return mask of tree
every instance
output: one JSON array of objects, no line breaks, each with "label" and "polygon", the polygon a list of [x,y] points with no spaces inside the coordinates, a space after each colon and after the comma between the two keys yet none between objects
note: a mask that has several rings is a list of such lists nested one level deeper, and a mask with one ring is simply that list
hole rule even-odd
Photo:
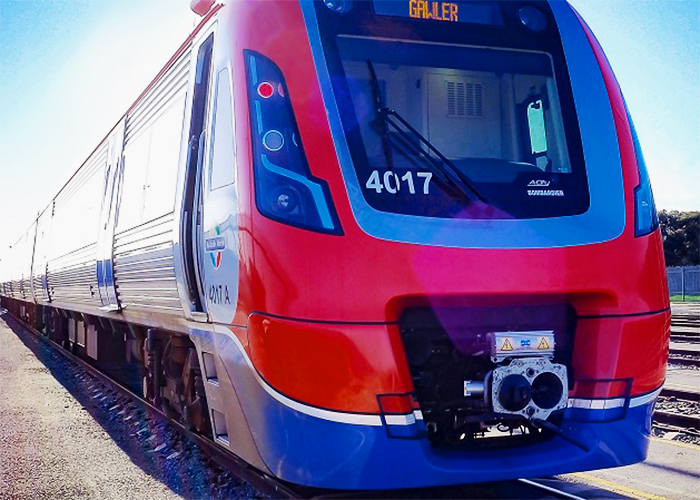
[{"label": "tree", "polygon": [[663,241],[664,252],[667,266],[677,266],[700,265],[700,212],[684,212],[663,210],[658,213]]}]

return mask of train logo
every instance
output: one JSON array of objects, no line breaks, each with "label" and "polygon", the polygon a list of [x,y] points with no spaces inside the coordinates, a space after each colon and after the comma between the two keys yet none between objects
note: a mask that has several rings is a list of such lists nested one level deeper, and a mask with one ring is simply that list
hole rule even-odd
[{"label": "train logo", "polygon": [[222,253],[226,246],[225,238],[220,235],[220,229],[218,225],[214,229],[210,230],[209,235],[210,237],[205,240],[205,249],[207,253],[209,253],[212,263],[216,270],[220,267],[222,259]]}]

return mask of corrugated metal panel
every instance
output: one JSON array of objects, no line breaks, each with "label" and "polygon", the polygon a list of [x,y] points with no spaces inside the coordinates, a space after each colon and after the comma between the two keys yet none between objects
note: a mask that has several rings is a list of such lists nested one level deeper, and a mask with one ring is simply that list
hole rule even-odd
[{"label": "corrugated metal panel", "polygon": [[97,307],[101,305],[97,281],[96,264],[96,243],[82,248],[48,262],[48,278],[49,290],[52,301],[57,303],[91,305]]},{"label": "corrugated metal panel", "polygon": [[178,293],[173,258],[173,214],[171,213],[137,227],[115,235],[114,256],[114,271],[117,294],[121,305],[127,309],[157,310],[168,314],[183,315]]},{"label": "corrugated metal panel", "polygon": [[38,224],[32,271],[34,288],[34,292],[38,302],[47,302],[49,298],[43,285],[46,277],[47,261],[47,257],[49,249],[49,240],[52,217],[52,211],[50,207],[39,216],[37,224]]},{"label": "corrugated metal panel", "polygon": [[125,139],[125,145],[139,135],[141,131],[147,128],[154,120],[186,91],[189,72],[191,50],[184,51],[163,76],[134,108],[128,115]]},{"label": "corrugated metal panel", "polygon": [[48,300],[44,292],[42,283],[43,283],[42,279],[45,273],[40,273],[39,269],[34,269],[33,279],[33,283],[36,296],[38,302],[44,302]]},{"label": "corrugated metal panel", "polygon": [[11,252],[11,266],[10,271],[13,282],[13,290],[16,297],[25,300],[33,301],[31,290],[31,269],[32,255],[34,244],[35,224],[33,224],[12,247]]},{"label": "corrugated metal panel", "polygon": [[31,291],[29,283],[29,280],[25,274],[22,274],[21,278],[19,282],[20,293],[20,297],[25,300],[31,299]]},{"label": "corrugated metal panel", "polygon": [[[103,180],[107,146],[104,142],[81,167],[55,199],[51,209],[52,217],[43,236],[47,241],[40,242],[46,247],[46,258],[49,264],[49,283],[52,278],[51,274],[66,267],[66,262],[73,263],[76,258],[81,259],[87,250],[92,260],[90,264],[95,267],[95,248],[97,240],[101,191],[103,187]],[[80,260],[80,266],[85,265],[88,261]],[[49,286],[56,287],[55,283]]]},{"label": "corrugated metal panel", "polygon": [[[54,199],[55,204],[52,210],[57,211],[94,177],[94,175],[98,175],[103,176],[106,161],[107,149],[107,141],[104,141],[85,162],[71,179]],[[100,197],[100,191],[92,195],[99,200]]]}]

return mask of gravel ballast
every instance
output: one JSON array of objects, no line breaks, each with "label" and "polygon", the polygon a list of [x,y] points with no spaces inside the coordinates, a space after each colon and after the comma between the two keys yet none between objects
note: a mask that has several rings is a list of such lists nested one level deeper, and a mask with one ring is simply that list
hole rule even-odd
[{"label": "gravel ballast", "polygon": [[3,393],[0,402],[0,499],[144,499],[250,498],[256,496],[254,490],[236,480],[205,458],[196,445],[185,441],[166,425],[153,419],[136,404],[117,394],[51,350],[7,313],[0,311],[0,385]]}]

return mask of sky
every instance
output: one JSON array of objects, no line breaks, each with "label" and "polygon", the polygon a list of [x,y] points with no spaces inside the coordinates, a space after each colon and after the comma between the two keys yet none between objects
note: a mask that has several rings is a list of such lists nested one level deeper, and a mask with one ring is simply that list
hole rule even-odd
[{"label": "sky", "polygon": [[186,38],[198,18],[190,9],[188,0],[0,0],[0,255],[21,236],[33,220],[108,133]]},{"label": "sky", "polygon": [[[189,0],[0,0],[0,259],[5,249],[20,237],[38,213],[106,135],[185,38],[197,18],[189,9]],[[569,0],[593,29],[609,58],[625,95],[641,141],[658,209],[700,210],[700,0]]]},{"label": "sky", "polygon": [[569,0],[589,25],[602,45],[620,84],[637,131],[650,176],[657,209],[700,210],[700,0]]}]

